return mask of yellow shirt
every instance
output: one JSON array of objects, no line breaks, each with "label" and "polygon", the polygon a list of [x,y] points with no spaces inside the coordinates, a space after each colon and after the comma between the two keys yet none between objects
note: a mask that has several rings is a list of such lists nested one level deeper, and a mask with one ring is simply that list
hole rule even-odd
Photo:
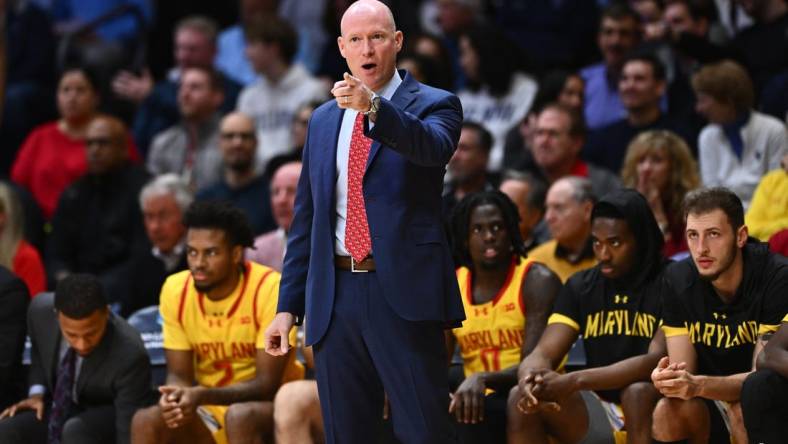
[{"label": "yellow shirt", "polygon": [[766,242],[775,233],[784,228],[788,228],[788,172],[782,169],[769,172],[763,176],[753,195],[751,203],[745,217],[745,221],[750,235]]},{"label": "yellow shirt", "polygon": [[495,297],[490,301],[480,304],[473,304],[471,271],[465,267],[458,268],[457,275],[466,316],[462,326],[452,331],[459,345],[462,357],[465,376],[482,371],[496,371],[519,364],[525,328],[525,308],[521,298],[523,281],[533,260],[521,257],[519,264],[512,263],[505,282]]},{"label": "yellow shirt", "polygon": [[528,257],[545,265],[557,275],[564,284],[570,276],[579,271],[595,266],[597,262],[593,255],[583,258],[578,262],[574,264],[570,263],[567,259],[557,255],[556,250],[558,245],[556,240],[551,240],[535,248],[528,253]]},{"label": "yellow shirt", "polygon": [[[264,330],[276,314],[280,274],[270,268],[251,262],[245,262],[243,274],[237,286],[230,296],[219,301],[212,301],[194,287],[189,269],[172,275],[163,284],[160,297],[160,311],[163,321],[163,343],[165,349],[193,351],[194,357],[195,379],[199,385],[207,387],[221,387],[249,380],[256,375],[256,350],[264,348]],[[295,360],[295,354],[288,356],[282,383],[303,377],[303,368]],[[288,340],[295,345],[295,328]]]}]

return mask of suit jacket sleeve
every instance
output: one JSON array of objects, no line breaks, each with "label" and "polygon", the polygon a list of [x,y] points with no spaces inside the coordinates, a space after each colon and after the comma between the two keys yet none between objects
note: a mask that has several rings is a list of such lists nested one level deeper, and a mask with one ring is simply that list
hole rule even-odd
[{"label": "suit jacket sleeve", "polygon": [[277,313],[284,312],[293,314],[296,318],[296,323],[300,325],[303,321],[305,309],[305,293],[311,242],[310,236],[314,210],[310,178],[310,134],[308,130],[302,157],[302,171],[299,179],[294,207],[294,214],[288,235],[286,256],[284,260],[277,307]]},{"label": "suit jacket sleeve", "polygon": [[4,382],[4,389],[0,391],[0,407],[4,407],[13,402],[17,402],[18,390],[24,383],[24,377],[21,371],[21,361],[26,332],[25,315],[29,301],[28,293],[24,283],[20,279],[15,277],[8,271],[4,269],[0,271],[2,278],[0,285],[0,380]]},{"label": "suit jacket sleeve", "polygon": [[388,147],[398,152],[414,163],[421,166],[437,166],[441,167],[447,164],[453,154],[458,142],[463,117],[461,104],[457,96],[446,94],[430,105],[423,119],[400,109],[390,101],[382,98],[374,127],[368,131],[368,137],[381,142]]},{"label": "suit jacket sleeve", "polygon": [[52,295],[42,295],[35,298],[30,304],[27,317],[28,321],[28,333],[31,339],[31,363],[29,373],[29,386],[38,385],[42,385],[50,389],[50,383],[44,364],[41,360],[40,339],[46,335],[50,335],[55,334],[57,328],[56,319],[52,318],[55,323],[50,326],[48,331],[39,330],[42,328],[46,329],[46,319],[40,319],[44,310],[51,310],[52,306],[48,304],[44,303],[46,298],[52,298]]},{"label": "suit jacket sleeve", "polygon": [[148,405],[151,398],[151,374],[148,356],[142,348],[141,352],[136,352],[133,358],[124,362],[124,367],[118,370],[118,376],[113,382],[116,392],[114,400],[115,414],[116,444],[128,444],[130,440],[131,421],[134,414],[137,410]]}]

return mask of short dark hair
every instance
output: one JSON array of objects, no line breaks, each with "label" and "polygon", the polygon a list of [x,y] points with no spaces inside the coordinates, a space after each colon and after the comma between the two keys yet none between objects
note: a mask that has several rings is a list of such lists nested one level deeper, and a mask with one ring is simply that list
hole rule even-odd
[{"label": "short dark hair", "polygon": [[637,12],[625,2],[613,2],[601,12],[599,22],[600,26],[604,19],[608,18],[617,21],[629,18],[633,19],[635,22],[640,23],[641,19]]},{"label": "short dark hair", "polygon": [[279,47],[280,53],[283,59],[288,65],[292,63],[297,51],[298,45],[298,34],[289,22],[279,17],[268,15],[263,15],[249,22],[244,28],[244,35],[246,42],[262,42],[268,44],[276,43]]},{"label": "short dark hair", "polygon": [[468,251],[467,244],[470,228],[470,219],[472,211],[479,206],[490,204],[496,206],[502,214],[506,228],[511,240],[512,253],[518,258],[526,255],[526,248],[519,229],[519,213],[515,204],[503,193],[497,190],[490,190],[470,194],[461,200],[452,212],[451,221],[451,245],[455,263],[459,266],[472,266],[472,260]]},{"label": "short dark hair", "polygon": [[197,71],[201,72],[206,75],[208,79],[210,88],[214,91],[220,92],[224,92],[224,87],[223,78],[220,72],[212,67],[195,66],[191,66],[184,69],[183,72],[190,71]]},{"label": "short dark hair", "polygon": [[492,147],[493,141],[493,137],[489,130],[481,124],[477,122],[471,121],[464,121],[462,124],[462,129],[468,129],[476,131],[480,147],[487,153],[489,153]]},{"label": "short dark hair", "polygon": [[192,203],[187,210],[183,218],[184,226],[188,229],[217,229],[223,231],[230,246],[252,247],[254,240],[254,235],[245,212],[226,201],[205,200]]},{"label": "short dark hair", "polygon": [[68,74],[75,72],[81,73],[91,87],[96,95],[100,95],[102,86],[98,75],[93,69],[80,64],[71,63],[63,67],[58,74],[58,83]]},{"label": "short dark hair", "polygon": [[684,222],[689,214],[699,215],[708,213],[718,209],[723,211],[726,215],[734,231],[744,225],[744,213],[742,201],[737,195],[730,190],[724,187],[713,187],[709,188],[700,188],[689,192],[685,197],[683,203]]},{"label": "short dark hair", "polygon": [[106,309],[107,305],[102,284],[95,275],[78,273],[69,275],[58,282],[55,292],[54,299],[54,305],[55,309],[67,317],[73,319],[84,319],[91,315],[97,310]]},{"label": "short dark hair", "polygon": [[636,51],[629,54],[624,58],[623,67],[628,63],[637,61],[649,64],[652,70],[653,78],[659,81],[666,81],[666,70],[663,63],[653,52],[647,51]]},{"label": "short dark hair", "polygon": [[557,111],[563,113],[568,116],[570,120],[569,135],[580,138],[585,138],[587,131],[584,115],[579,111],[556,102],[552,102],[544,106],[539,113],[540,115],[549,110]]},{"label": "short dark hair", "polygon": [[546,195],[548,187],[546,183],[535,175],[527,171],[505,170],[501,182],[502,183],[507,180],[511,180],[526,183],[528,186],[528,192],[525,201],[530,208],[545,212],[545,205]]}]

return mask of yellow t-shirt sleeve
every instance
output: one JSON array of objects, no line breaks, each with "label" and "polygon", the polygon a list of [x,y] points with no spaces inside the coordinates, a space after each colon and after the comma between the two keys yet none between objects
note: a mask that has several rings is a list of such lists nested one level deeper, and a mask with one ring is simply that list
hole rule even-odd
[{"label": "yellow t-shirt sleeve", "polygon": [[783,317],[782,322],[788,323],[788,314],[786,314],[784,318]]},{"label": "yellow t-shirt sleeve", "polygon": [[[278,303],[278,293],[281,275],[273,270],[265,279],[257,295],[257,315],[260,328],[256,340],[256,347],[260,349],[265,348],[265,330],[275,317]],[[297,328],[292,328],[290,332],[288,341],[290,345],[294,347],[296,343]]]},{"label": "yellow t-shirt sleeve", "polygon": [[686,326],[679,327],[675,327],[669,326],[663,324],[661,327],[666,337],[680,336],[685,335],[690,335],[686,327]]},{"label": "yellow t-shirt sleeve", "polygon": [[[760,324],[759,326],[758,335],[768,334],[769,333],[773,333],[777,331],[779,327],[779,325],[766,324]],[[785,321],[785,318],[782,320]]]},{"label": "yellow t-shirt sleeve", "polygon": [[163,322],[163,345],[165,349],[176,350],[191,350],[192,346],[184,329],[178,319],[178,314],[183,287],[188,274],[179,273],[168,278],[162,288],[160,296],[160,312]]},{"label": "yellow t-shirt sleeve", "polygon": [[562,324],[566,325],[579,332],[580,331],[580,327],[578,323],[569,317],[559,313],[554,313],[548,318],[547,325],[554,324]]}]

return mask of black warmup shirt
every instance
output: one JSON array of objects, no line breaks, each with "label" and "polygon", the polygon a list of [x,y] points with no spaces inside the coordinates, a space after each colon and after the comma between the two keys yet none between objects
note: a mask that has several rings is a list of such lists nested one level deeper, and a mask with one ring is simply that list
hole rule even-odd
[{"label": "black warmup shirt", "polygon": [[724,303],[708,281],[701,279],[691,257],[669,266],[665,273],[666,289],[664,296],[664,330],[667,337],[682,335],[688,335],[698,356],[698,374],[724,376],[751,371],[754,348],[759,335],[775,331],[788,310],[788,259],[769,252],[768,245],[750,239],[743,249],[744,269],[742,281],[731,304]]}]

